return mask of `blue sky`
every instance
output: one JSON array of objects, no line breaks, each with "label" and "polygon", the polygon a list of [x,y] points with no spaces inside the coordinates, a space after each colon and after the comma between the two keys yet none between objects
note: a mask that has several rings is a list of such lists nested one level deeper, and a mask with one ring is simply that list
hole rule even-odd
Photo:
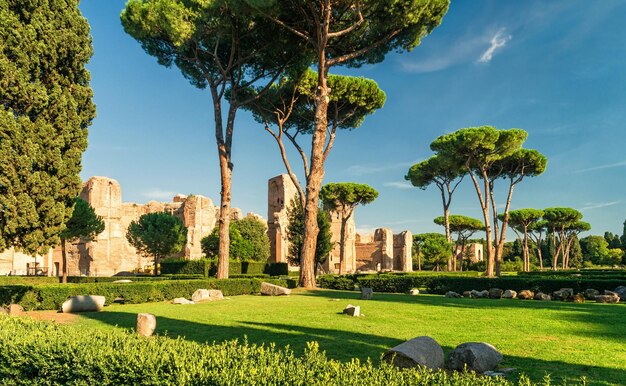
[{"label": "blue sky", "polygon": [[[524,147],[537,149],[549,158],[548,170],[541,176],[524,180],[515,190],[512,208],[568,206],[581,210],[597,235],[609,231],[621,234],[626,214],[626,88],[626,2],[618,0],[593,1],[565,0],[512,2],[480,0],[454,0],[442,24],[411,53],[389,55],[383,63],[355,70],[338,68],[333,72],[372,77],[387,94],[387,104],[356,130],[340,133],[327,163],[325,181],[351,181],[370,184],[380,192],[377,201],[356,211],[357,228],[366,232],[381,226],[418,233],[442,230],[431,221],[442,212],[440,198],[435,187],[424,191],[410,187],[403,178],[411,164],[430,156],[429,144],[438,136],[464,127],[483,125],[526,129],[530,135]],[[169,201],[175,193],[206,195],[218,204],[220,185],[210,95],[189,85],[176,68],[164,68],[142,50],[139,44],[123,31],[118,17],[125,0],[82,0],[81,8],[91,25],[95,53],[89,65],[98,113],[89,133],[89,147],[83,158],[82,179],[95,175],[113,177],[121,183],[124,201],[143,203],[150,200]],[[233,206],[267,216],[267,179],[285,172],[274,141],[244,110],[237,115],[233,153]],[[468,179],[455,195],[451,212],[481,218],[476,195]],[[502,201],[505,191],[496,191]]]}]

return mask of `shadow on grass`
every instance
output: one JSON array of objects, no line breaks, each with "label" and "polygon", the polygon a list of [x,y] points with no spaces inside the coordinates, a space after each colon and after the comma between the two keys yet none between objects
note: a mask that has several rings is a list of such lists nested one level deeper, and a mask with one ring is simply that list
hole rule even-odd
[{"label": "shadow on grass", "polygon": [[[277,347],[288,346],[298,354],[302,354],[308,342],[317,341],[329,358],[345,362],[355,357],[364,362],[370,358],[376,364],[387,349],[403,342],[398,339],[357,332],[338,331],[331,328],[315,328],[277,323],[265,323],[241,321],[235,326],[226,326],[200,323],[157,316],[157,334],[174,338],[178,337],[201,343],[221,342],[236,339],[259,345],[275,343]],[[578,382],[582,376],[587,377],[590,385],[613,385],[626,384],[626,371],[599,366],[573,364],[561,361],[551,361],[515,356],[509,356],[505,354],[501,367],[513,367],[529,375],[534,382],[539,382],[545,374],[551,374],[551,380],[560,382],[565,379],[569,383]],[[84,313],[83,316],[114,326],[133,329],[136,323],[136,314],[121,312],[104,312],[100,313]],[[454,348],[445,346],[444,351],[448,353]]]},{"label": "shadow on grass", "polygon": [[[571,331],[578,335],[608,339],[622,343],[626,334],[626,303],[610,304],[600,304],[593,302],[578,304],[560,301],[544,301],[509,299],[483,299],[449,298],[439,295],[422,295],[414,296],[403,294],[375,293],[372,300],[361,300],[361,302],[394,302],[419,305],[430,305],[438,307],[450,307],[466,309],[492,310],[546,310],[556,312],[555,316],[562,320],[591,325],[592,329],[581,331]],[[300,292],[300,295],[336,299],[360,299],[360,293],[352,291],[316,290]]]}]

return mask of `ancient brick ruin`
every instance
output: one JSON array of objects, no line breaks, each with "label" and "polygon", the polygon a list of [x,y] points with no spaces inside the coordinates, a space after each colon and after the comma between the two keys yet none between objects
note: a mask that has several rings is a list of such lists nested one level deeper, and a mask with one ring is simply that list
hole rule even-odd
[{"label": "ancient brick ruin", "polygon": [[[376,229],[373,235],[361,235],[356,233],[356,227],[353,214],[347,221],[346,238],[343,267],[340,272],[347,273],[374,271],[412,271],[412,236],[410,230],[394,235],[391,229],[385,228]],[[288,175],[283,174],[269,180],[268,187],[268,230],[272,247],[270,261],[277,262],[287,262],[288,242],[285,232],[288,225],[288,220],[286,214],[286,208],[297,194],[297,190]],[[333,247],[329,257],[321,267],[324,272],[337,274],[340,270],[340,240],[341,220],[338,213],[330,211]]]}]

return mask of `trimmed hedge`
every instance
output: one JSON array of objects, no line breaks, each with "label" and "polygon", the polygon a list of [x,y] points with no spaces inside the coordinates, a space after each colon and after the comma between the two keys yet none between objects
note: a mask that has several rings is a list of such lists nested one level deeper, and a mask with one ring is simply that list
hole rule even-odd
[{"label": "trimmed hedge", "polygon": [[[401,370],[384,363],[377,367],[370,362],[362,363],[357,360],[342,362],[326,358],[325,354],[319,351],[317,343],[310,343],[302,356],[297,356],[288,348],[278,349],[271,345],[259,346],[235,341],[218,344],[203,344],[185,340],[161,337],[143,338],[130,331],[82,329],[46,322],[0,316],[0,379],[11,385],[250,385],[360,385],[364,386],[427,385],[474,385],[485,386],[508,385],[533,385],[525,376],[515,383],[499,377],[485,377],[470,373],[433,372],[422,368]],[[547,386],[551,383],[546,380],[541,384]]]},{"label": "trimmed hedge", "polygon": [[104,295],[108,304],[119,298],[123,298],[126,303],[136,303],[155,302],[173,299],[177,297],[184,297],[189,298],[196,290],[201,288],[221,290],[225,296],[229,296],[260,293],[260,282],[264,281],[293,288],[296,283],[292,280],[269,279],[265,280],[255,278],[247,279],[220,279],[191,280],[166,280],[136,283],[122,283],[118,284],[108,283],[64,284],[0,286],[0,304],[16,303],[21,305],[27,310],[58,310],[68,297],[76,295]]},{"label": "trimmed hedge", "polygon": [[[200,274],[206,277],[211,276],[216,276],[217,270],[217,261],[209,259],[200,259],[196,260],[166,260],[161,263],[161,274]],[[288,263],[273,263],[251,262],[245,262],[229,261],[229,275],[236,275],[245,274],[254,275],[285,276],[289,274]]]},{"label": "trimmed hedge", "polygon": [[318,287],[340,290],[353,290],[359,287],[370,287],[376,292],[405,293],[412,288],[427,288],[430,293],[444,294],[450,290],[459,293],[472,290],[488,290],[492,288],[508,289],[519,291],[526,289],[549,293],[564,288],[573,288],[575,292],[582,292],[590,288],[601,291],[612,290],[621,285],[626,285],[626,279],[598,279],[576,278],[554,278],[511,276],[496,278],[488,278],[434,275],[430,276],[407,274],[403,275],[391,274],[382,274],[378,275],[326,275],[318,278]]}]

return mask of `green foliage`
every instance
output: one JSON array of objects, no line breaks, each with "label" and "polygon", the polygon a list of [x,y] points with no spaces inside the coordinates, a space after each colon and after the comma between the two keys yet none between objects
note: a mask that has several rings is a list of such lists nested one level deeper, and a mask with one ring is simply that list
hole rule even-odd
[{"label": "green foliage", "polygon": [[[300,258],[303,246],[304,230],[304,213],[299,199],[294,198],[287,209],[287,215],[289,224],[287,228],[287,237],[290,243],[288,254],[288,259],[290,264],[300,266]],[[318,224],[319,232],[316,240],[315,265],[324,263],[333,247],[330,219],[327,212],[320,210],[318,213]]]},{"label": "green foliage", "polygon": [[[466,216],[460,215],[449,215],[450,228],[451,232],[458,233],[463,233],[467,232],[472,234],[477,231],[484,230],[484,223],[477,219]],[[441,216],[434,219],[435,224],[443,226],[445,222],[445,218]]]},{"label": "green foliage", "polygon": [[620,238],[617,234],[613,234],[612,232],[605,232],[604,237],[608,244],[609,244],[609,248],[622,248],[622,244]]},{"label": "green foliage", "polygon": [[374,201],[378,196],[378,192],[369,185],[345,182],[340,183],[328,183],[321,188],[320,195],[325,207],[330,209],[342,211],[347,211],[352,209],[359,205],[365,205]]},{"label": "green foliage", "polygon": [[[161,264],[161,272],[165,275],[203,275],[204,277],[215,276],[217,271],[217,261],[213,259],[183,260],[173,259],[166,259]],[[287,263],[273,263],[251,262],[229,261],[229,271],[235,275],[260,275],[281,276],[289,274]]]},{"label": "green foliage", "polygon": [[445,265],[451,254],[452,246],[447,240],[445,235],[434,233],[426,233],[422,234],[413,235],[413,241],[416,251],[422,258],[422,266],[428,266],[428,265],[439,268]]},{"label": "green foliage", "polygon": [[0,161],[0,250],[14,246],[28,253],[47,253],[49,248],[57,246],[60,241],[59,235],[72,213],[72,205],[81,188],[80,172],[82,154],[87,146],[87,129],[95,115],[95,106],[92,101],[92,92],[89,82],[90,76],[85,66],[93,53],[87,20],[80,14],[77,1],[55,0],[43,0],[23,1],[9,0],[0,2]]},{"label": "green foliage", "polygon": [[519,232],[523,233],[526,229],[527,232],[529,228],[532,224],[538,223],[542,218],[544,214],[544,210],[533,209],[529,208],[527,209],[523,209],[513,210],[509,212],[509,225],[514,228]]},{"label": "green foliage", "polygon": [[[155,280],[132,283],[88,283],[74,284],[12,285],[0,287],[0,304],[18,303],[28,310],[52,310],[59,309],[69,296],[90,294],[105,296],[108,305],[117,298],[124,298],[126,303],[137,303],[156,302],[173,299],[177,297],[190,297],[198,288],[219,289],[227,296],[259,293],[262,279],[252,278],[240,279],[171,280]],[[276,279],[268,279],[264,281],[284,286],[293,286],[292,281]]]},{"label": "green foliage", "polygon": [[60,236],[62,240],[70,241],[79,238],[91,240],[97,235],[104,231],[105,225],[101,217],[97,215],[92,207],[84,200],[76,197],[75,201],[72,216],[67,223],[65,230],[61,232]]},{"label": "green foliage", "polygon": [[[352,385],[357,378],[362,386],[437,385],[466,385],[489,386],[517,384],[500,377],[485,377],[471,373],[435,371],[419,368],[400,371],[395,367],[384,363],[376,366],[371,362],[350,361],[342,362],[327,358],[316,343],[309,343],[300,357],[288,348],[278,349],[272,345],[257,345],[232,341],[216,344],[203,344],[185,340],[165,337],[144,338],[131,331],[84,329],[28,319],[0,317],[0,350],[3,359],[0,363],[0,379],[11,380],[10,384],[25,385],[71,384],[126,385],[140,384],[161,385]],[[522,377],[518,385],[533,385],[526,377]]]},{"label": "green foliage", "polygon": [[606,265],[610,266],[617,265],[621,264],[624,257],[624,251],[623,251],[619,248],[613,248],[609,249],[607,254],[604,260],[602,261],[602,265]]},{"label": "green foliage", "polygon": [[593,235],[580,239],[581,246],[584,260],[589,261],[596,265],[603,265],[606,259],[609,254],[608,243],[602,236],[596,236]]},{"label": "green foliage", "polygon": [[544,214],[543,218],[547,221],[549,227],[560,229],[562,227],[567,227],[578,222],[583,217],[581,213],[575,209],[571,208],[559,207],[553,208],[548,208],[544,210]]},{"label": "green foliage", "polygon": [[[347,0],[329,2],[329,7],[342,12],[329,12],[328,28],[330,32],[346,30],[350,32],[330,39],[322,44],[327,45],[326,52],[328,65],[346,65],[350,67],[359,67],[365,64],[381,63],[387,53],[409,51],[418,46],[423,38],[439,25],[448,9],[449,4],[448,0],[438,0],[425,2],[417,0],[400,1],[384,0],[367,1]],[[277,20],[286,27],[283,34],[291,34],[290,29],[299,31],[304,37],[301,41],[310,43],[308,49],[316,51],[319,23],[324,20],[324,7],[309,7],[307,3],[300,0],[248,0],[246,1],[261,10],[269,18]],[[362,22],[355,24],[359,17],[359,11],[364,16]]]},{"label": "green foliage", "polygon": [[460,162],[458,159],[441,155],[435,155],[428,159],[415,164],[410,168],[404,179],[410,181],[413,186],[425,190],[430,184],[435,184],[442,190],[447,184],[451,184],[455,179],[462,178],[466,173],[464,163]]},{"label": "green foliage", "polygon": [[[265,223],[254,217],[247,217],[240,220],[231,222],[229,226],[230,246],[229,251],[230,259],[238,261],[253,261],[264,262],[269,258],[270,252],[269,240]],[[201,240],[202,250],[208,258],[213,258],[218,255],[219,243],[219,229],[217,226],[211,234]]]},{"label": "green foliage", "polygon": [[155,260],[155,274],[156,276],[160,259],[181,251],[186,242],[187,230],[179,218],[171,214],[163,212],[143,214],[138,221],[132,221],[129,226],[126,237],[130,244],[138,250],[138,252],[146,255],[153,256]]}]

